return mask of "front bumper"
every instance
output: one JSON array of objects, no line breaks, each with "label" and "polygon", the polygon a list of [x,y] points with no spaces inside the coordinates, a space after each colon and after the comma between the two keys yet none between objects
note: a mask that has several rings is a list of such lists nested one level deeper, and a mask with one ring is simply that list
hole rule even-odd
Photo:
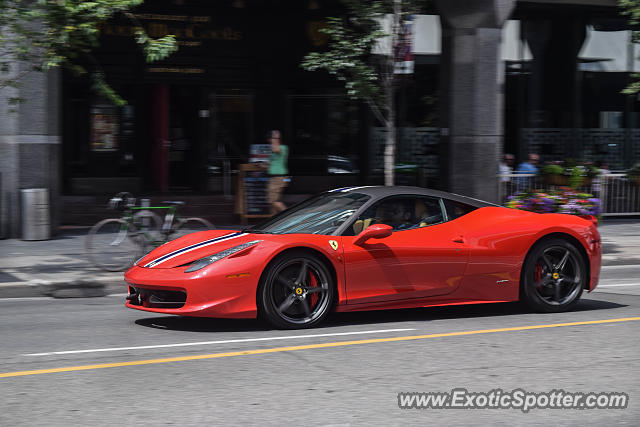
[{"label": "front bumper", "polygon": [[257,314],[256,299],[256,293],[259,276],[248,272],[232,274],[217,272],[215,268],[208,268],[192,273],[184,273],[185,267],[164,269],[134,266],[125,273],[125,280],[128,285],[128,294],[126,306],[133,309],[159,313],[203,317],[236,318],[255,318]]}]

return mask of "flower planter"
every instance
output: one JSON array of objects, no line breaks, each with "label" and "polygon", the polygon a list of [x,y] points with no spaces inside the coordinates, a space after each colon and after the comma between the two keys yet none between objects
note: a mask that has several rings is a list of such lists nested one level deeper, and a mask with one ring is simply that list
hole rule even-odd
[{"label": "flower planter", "polygon": [[544,175],[544,180],[545,184],[549,185],[562,186],[567,186],[569,181],[569,177],[565,175],[550,174],[548,175]]},{"label": "flower planter", "polygon": [[579,216],[592,222],[597,225],[597,220],[595,217],[600,211],[600,200],[594,197],[591,194],[581,193],[576,190],[565,188],[543,191],[534,191],[518,193],[509,197],[506,206],[510,208],[519,209],[540,213],[561,213]]}]

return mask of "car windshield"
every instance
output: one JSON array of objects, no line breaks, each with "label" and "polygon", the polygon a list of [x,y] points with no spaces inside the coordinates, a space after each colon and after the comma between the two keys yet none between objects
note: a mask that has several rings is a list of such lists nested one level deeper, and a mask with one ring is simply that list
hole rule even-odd
[{"label": "car windshield", "polygon": [[337,228],[349,219],[370,197],[364,194],[354,193],[329,192],[318,195],[298,204],[265,221],[247,229],[246,232],[259,232],[275,234],[292,234],[296,233],[329,235],[335,232]]}]

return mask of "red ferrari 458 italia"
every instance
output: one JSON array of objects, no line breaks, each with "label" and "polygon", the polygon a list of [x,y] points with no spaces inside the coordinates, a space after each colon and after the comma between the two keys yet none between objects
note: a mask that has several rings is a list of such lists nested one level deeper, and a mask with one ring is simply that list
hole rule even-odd
[{"label": "red ferrari 458 italia", "polygon": [[303,328],[318,325],[332,312],[514,301],[521,300],[537,311],[552,312],[567,310],[577,302],[584,290],[592,291],[598,283],[601,264],[600,236],[593,222],[574,216],[559,214],[540,214],[510,209],[454,194],[411,187],[374,187],[341,188],[319,194],[257,225],[240,231],[218,230],[189,234],[161,246],[139,260],[124,274],[128,287],[127,307],[152,312],[190,316],[233,318],[261,317],[278,328]]}]

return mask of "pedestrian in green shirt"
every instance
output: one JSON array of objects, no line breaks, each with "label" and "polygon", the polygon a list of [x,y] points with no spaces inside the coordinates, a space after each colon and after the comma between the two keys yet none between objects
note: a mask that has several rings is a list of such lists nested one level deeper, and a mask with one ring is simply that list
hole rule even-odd
[{"label": "pedestrian in green shirt", "polygon": [[268,201],[271,207],[271,213],[275,214],[287,209],[281,199],[282,193],[288,182],[288,169],[287,165],[288,159],[288,146],[281,144],[281,132],[278,130],[273,130],[269,132],[269,140],[271,147],[271,153],[268,170],[269,180],[267,191]]}]

